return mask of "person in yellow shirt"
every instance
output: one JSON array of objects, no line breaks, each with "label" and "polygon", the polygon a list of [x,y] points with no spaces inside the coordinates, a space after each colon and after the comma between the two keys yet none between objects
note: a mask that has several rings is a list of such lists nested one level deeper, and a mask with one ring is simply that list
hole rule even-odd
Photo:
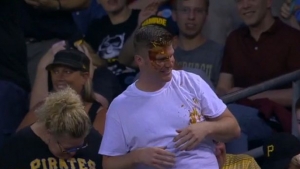
[{"label": "person in yellow shirt", "polygon": [[220,142],[216,142],[216,156],[219,164],[219,168],[222,169],[260,169],[259,165],[256,162],[254,158],[248,155],[244,154],[232,155],[234,154],[226,154],[225,144]]}]

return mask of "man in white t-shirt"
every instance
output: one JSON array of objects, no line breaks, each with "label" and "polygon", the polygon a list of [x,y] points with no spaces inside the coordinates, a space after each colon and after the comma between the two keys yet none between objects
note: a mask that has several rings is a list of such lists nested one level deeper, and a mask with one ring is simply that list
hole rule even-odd
[{"label": "man in white t-shirt", "polygon": [[199,167],[207,169],[218,169],[218,165],[215,154],[215,146],[212,140],[225,142],[239,136],[240,129],[236,120],[226,106],[215,94],[207,84],[197,75],[183,71],[172,70],[174,63],[172,40],[172,35],[163,28],[155,25],[147,25],[136,31],[134,39],[135,49],[135,60],[140,70],[140,76],[138,80],[130,86],[112,102],[107,113],[105,130],[99,153],[103,155],[103,167],[107,169],[129,169],[133,168],[138,169],[162,168],[183,169],[199,169]]}]

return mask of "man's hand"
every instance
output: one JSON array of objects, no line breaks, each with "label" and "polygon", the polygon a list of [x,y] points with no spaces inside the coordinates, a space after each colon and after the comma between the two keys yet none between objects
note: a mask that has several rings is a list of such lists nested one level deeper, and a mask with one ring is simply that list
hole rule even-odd
[{"label": "man's hand", "polygon": [[45,8],[52,9],[56,9],[60,6],[59,5],[58,1],[52,0],[25,0],[26,3],[36,8]]},{"label": "man's hand", "polygon": [[285,19],[290,19],[293,15],[295,12],[296,11],[300,9],[300,7],[299,6],[295,6],[292,4],[292,0],[286,0],[283,4],[281,8],[281,16]]},{"label": "man's hand", "polygon": [[206,137],[208,133],[207,128],[208,127],[206,122],[200,122],[198,123],[192,124],[185,128],[180,130],[176,130],[178,134],[174,139],[175,145],[177,149],[178,147],[181,151],[184,150],[188,151],[193,149]]},{"label": "man's hand", "polygon": [[138,26],[141,26],[142,22],[151,16],[156,14],[161,3],[158,1],[154,1],[154,2],[148,5],[148,6],[141,10],[141,12],[139,14],[138,22]]},{"label": "man's hand", "polygon": [[94,67],[99,67],[104,66],[106,65],[106,61],[104,59],[100,58],[98,54],[94,52],[94,51],[90,45],[85,41],[83,40],[84,41],[80,41],[82,40],[75,42],[74,46],[79,50],[82,50],[77,48],[79,47],[76,46],[83,46],[85,48],[85,52],[83,52],[87,55],[91,62]]},{"label": "man's hand", "polygon": [[172,153],[166,150],[164,149],[166,148],[162,148],[156,147],[158,148],[145,148],[139,149],[135,151],[137,160],[138,160],[138,163],[141,163],[150,166],[160,169],[169,168],[169,167],[173,167],[175,163],[175,155]]},{"label": "man's hand", "polygon": [[78,50],[83,53],[89,58],[90,62],[92,62],[93,61],[90,55],[90,53],[87,48],[84,44],[84,41],[82,40],[80,40],[76,42],[75,41],[74,45],[77,49]]}]

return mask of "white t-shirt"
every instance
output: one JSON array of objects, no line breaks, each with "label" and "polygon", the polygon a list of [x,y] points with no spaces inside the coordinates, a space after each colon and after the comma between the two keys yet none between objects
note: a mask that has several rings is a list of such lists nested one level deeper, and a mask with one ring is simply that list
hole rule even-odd
[{"label": "white t-shirt", "polygon": [[[188,151],[180,151],[174,148],[174,144],[172,140],[178,135],[176,130],[186,128],[190,123],[192,117],[194,122],[199,122],[204,121],[206,117],[211,118],[215,118],[221,115],[226,110],[226,105],[221,101],[207,84],[197,75],[183,71],[172,71],[173,76],[171,81],[167,83],[162,89],[154,92],[145,92],[138,89],[134,83],[130,86],[112,102],[107,113],[104,135],[102,141],[99,154],[110,156],[120,156],[139,148],[152,147],[162,147],[167,146],[167,150],[176,154],[176,163],[174,169],[198,169],[203,166],[206,169],[218,169],[217,161],[214,152],[214,145],[211,139],[204,139],[194,150]],[[135,168],[140,169],[149,169],[152,168],[141,164]]]}]

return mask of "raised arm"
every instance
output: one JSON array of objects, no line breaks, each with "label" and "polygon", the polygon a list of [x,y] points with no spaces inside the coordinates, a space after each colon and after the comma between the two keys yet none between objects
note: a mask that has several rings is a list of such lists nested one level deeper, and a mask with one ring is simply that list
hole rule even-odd
[{"label": "raised arm", "polygon": [[[129,38],[128,38],[123,47],[119,55],[118,59],[120,63],[130,67],[137,67],[137,66],[134,61],[134,38],[135,30]],[[146,7],[142,8],[142,9],[139,15],[138,24],[136,30],[139,28],[142,22],[151,16],[156,14],[159,7],[164,1],[165,0],[158,0],[150,3],[147,3]]]},{"label": "raised arm", "polygon": [[67,10],[74,11],[86,8],[89,6],[91,0],[25,0],[26,3],[37,8],[48,10]]},{"label": "raised arm", "polygon": [[282,18],[289,21],[290,26],[291,26],[296,29],[300,30],[300,26],[294,14],[295,10],[297,10],[300,8],[298,7],[294,7],[296,8],[292,10],[292,13],[291,10],[291,0],[286,0],[283,4],[281,8],[281,12],[280,13]]},{"label": "raised arm", "polygon": [[35,79],[31,94],[30,105],[30,109],[31,109],[40,102],[44,100],[48,95],[48,71],[46,70],[46,66],[51,63],[53,62],[54,56],[58,51],[65,49],[65,41],[60,41],[52,46],[50,50],[43,56],[38,65],[36,78]]},{"label": "raised arm", "polygon": [[129,67],[133,67],[136,68],[137,66],[134,61],[134,48],[133,39],[135,31],[134,31],[132,35],[128,38],[124,44],[122,49],[121,50],[119,55],[118,60],[120,63]]}]

